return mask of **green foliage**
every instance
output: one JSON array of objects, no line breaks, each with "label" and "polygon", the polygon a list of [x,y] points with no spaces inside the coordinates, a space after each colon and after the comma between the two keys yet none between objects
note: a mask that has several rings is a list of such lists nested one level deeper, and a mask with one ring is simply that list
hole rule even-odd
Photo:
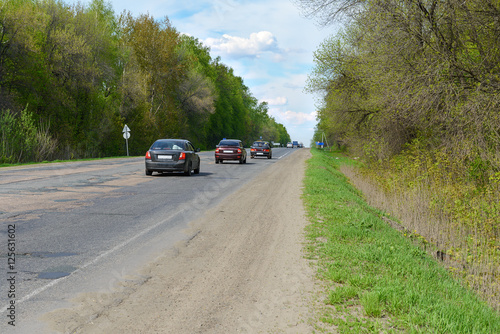
[{"label": "green foliage", "polygon": [[336,329],[344,333],[368,332],[373,333],[389,332],[442,333],[495,333],[500,331],[500,316],[474,293],[460,284],[445,269],[410,240],[385,222],[383,213],[368,205],[362,195],[338,169],[349,160],[337,154],[312,149],[313,156],[307,163],[304,196],[304,200],[311,223],[307,230],[309,257],[316,259],[315,263],[326,290],[322,299],[332,307],[324,308],[321,315],[322,327],[333,324],[332,331]]},{"label": "green foliage", "polygon": [[[354,154],[363,155],[365,147],[370,146],[368,153],[376,156],[376,160],[388,158],[402,151],[415,137],[424,134],[433,147],[446,147],[449,153],[462,160],[475,161],[476,152],[481,152],[480,159],[498,170],[500,165],[497,153],[499,149],[500,105],[499,95],[500,85],[500,46],[497,36],[500,31],[497,22],[500,17],[498,3],[492,3],[485,8],[483,1],[476,0],[464,2],[453,0],[439,2],[363,1],[341,5],[344,1],[332,1],[326,7],[323,0],[313,1],[300,1],[305,7],[321,16],[334,13],[324,13],[325,8],[335,7],[337,15],[350,13],[350,20],[343,31],[323,42],[314,55],[316,65],[309,77],[308,91],[321,94],[324,102],[319,111],[319,130],[328,133],[329,138],[343,141]],[[483,175],[470,175],[484,179]]]},{"label": "green foliage", "polygon": [[335,304],[343,303],[347,301],[357,297],[358,295],[359,290],[355,287],[351,286],[339,286],[330,292],[328,299],[328,304],[334,305]]},{"label": "green foliage", "polygon": [[16,118],[8,111],[3,111],[0,115],[0,126],[2,143],[0,156],[2,163],[11,163],[16,160],[17,152],[16,148],[22,146],[22,133],[20,133],[20,127]]},{"label": "green foliage", "polygon": [[381,299],[381,295],[380,293],[376,291],[371,291],[373,292],[367,292],[362,296],[361,300],[361,304],[363,307],[367,316],[374,317],[380,317],[382,314],[383,307]]},{"label": "green foliage", "polygon": [[361,157],[367,164],[363,171],[372,186],[383,191],[385,199],[380,201],[380,206],[403,219],[406,227],[426,240],[426,245],[453,257],[452,271],[466,284],[481,292],[483,297],[498,308],[499,292],[500,194],[495,176],[500,171],[500,98],[500,50],[499,29],[500,9],[498,1],[459,1],[455,0],[406,2],[396,1],[332,1],[325,7],[326,1],[304,1],[303,5],[324,15],[323,10],[335,8],[330,17],[347,14],[350,19],[342,32],[324,41],[315,54],[315,67],[309,76],[308,91],[322,94],[317,133],[325,133],[330,142],[342,142],[351,154]]},{"label": "green foliage", "polygon": [[[86,5],[78,3],[71,6],[61,0],[35,1],[4,0],[0,9],[0,110],[11,110],[10,116],[3,116],[3,122],[26,126],[16,134],[29,132],[30,136],[15,157],[12,148],[17,146],[18,137],[4,132],[7,142],[3,142],[2,159],[10,161],[27,161],[42,156],[62,159],[116,155],[125,153],[121,130],[126,123],[131,129],[130,154],[141,155],[159,137],[182,137],[192,140],[198,148],[213,148],[223,136],[242,138],[247,144],[261,134],[274,141],[287,136],[286,129],[267,115],[267,109],[260,106],[239,77],[235,76],[231,69],[210,57],[209,49],[194,38],[180,35],[167,18],[158,20],[146,13],[136,18],[126,12],[117,17],[106,0],[93,0]],[[30,121],[22,117],[21,106],[29,105]],[[32,150],[37,145],[43,147],[38,155]]]},{"label": "green foliage", "polygon": [[0,128],[2,143],[0,150],[0,163],[15,163],[31,161],[41,161],[50,158],[55,149],[56,143],[52,138],[48,132],[48,126],[41,125],[37,128],[33,115],[26,109],[21,111],[18,118],[8,110],[0,112]]},{"label": "green foliage", "polygon": [[[401,154],[390,159],[366,165],[360,169],[361,178],[376,188],[383,200],[378,202],[373,200],[379,208],[401,218],[403,226],[412,233],[408,236],[434,254],[445,254],[437,257],[448,260],[451,272],[465,284],[474,288],[495,308],[499,308],[498,299],[500,292],[498,282],[500,263],[500,241],[498,237],[500,233],[500,190],[497,173],[491,173],[491,167],[477,156],[473,161],[456,161],[445,149],[435,150],[427,150],[424,140],[415,139]],[[377,195],[371,192],[366,194],[372,201]]]}]

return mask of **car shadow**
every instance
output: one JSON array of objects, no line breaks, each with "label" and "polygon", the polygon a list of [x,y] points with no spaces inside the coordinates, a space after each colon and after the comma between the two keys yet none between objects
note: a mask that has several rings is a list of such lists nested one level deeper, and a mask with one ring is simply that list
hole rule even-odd
[{"label": "car shadow", "polygon": [[[174,172],[158,173],[154,172],[152,176],[155,177],[188,177],[182,172]],[[189,177],[192,177],[209,176],[214,174],[215,173],[205,172],[201,172],[198,174],[191,173],[193,174]]]}]

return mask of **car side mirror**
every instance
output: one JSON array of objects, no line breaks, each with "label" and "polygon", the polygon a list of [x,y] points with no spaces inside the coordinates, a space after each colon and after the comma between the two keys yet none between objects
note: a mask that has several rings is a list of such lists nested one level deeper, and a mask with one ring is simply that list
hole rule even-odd
[{"label": "car side mirror", "polygon": [[195,152],[199,152],[202,150],[200,148],[196,148],[195,151]]}]

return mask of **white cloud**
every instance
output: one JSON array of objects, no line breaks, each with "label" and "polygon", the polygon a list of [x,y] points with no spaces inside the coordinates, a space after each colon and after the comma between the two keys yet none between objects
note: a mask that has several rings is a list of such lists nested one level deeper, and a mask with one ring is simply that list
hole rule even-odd
[{"label": "white cloud", "polygon": [[316,120],[316,112],[311,113],[297,112],[296,112],[288,110],[283,113],[285,119],[291,123],[297,125],[303,124],[307,122],[315,122]]},{"label": "white cloud", "polygon": [[271,108],[269,111],[270,114],[278,119],[280,119],[287,123],[294,125],[301,125],[310,122],[316,122],[316,115],[317,115],[316,111],[312,112],[313,113],[296,112],[289,110],[283,111],[278,108]]},{"label": "white cloud", "polygon": [[240,58],[241,57],[259,57],[262,53],[269,52],[278,53],[280,52],[276,37],[271,32],[265,31],[259,31],[261,32],[251,34],[249,38],[244,38],[225,34],[220,38],[209,38],[205,39],[204,44],[210,47],[213,52],[222,53],[230,57]]},{"label": "white cloud", "polygon": [[262,102],[263,101],[268,103],[268,105],[275,106],[287,105],[288,101],[286,97],[280,96],[281,97],[271,98],[264,98],[260,101]]}]

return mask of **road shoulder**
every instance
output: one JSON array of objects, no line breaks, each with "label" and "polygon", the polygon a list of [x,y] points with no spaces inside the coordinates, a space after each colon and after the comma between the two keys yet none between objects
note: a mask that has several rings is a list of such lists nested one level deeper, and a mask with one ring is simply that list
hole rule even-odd
[{"label": "road shoulder", "polygon": [[123,281],[109,293],[81,294],[74,302],[75,308],[54,311],[44,316],[44,320],[54,329],[61,332],[90,333],[245,333],[269,332],[300,333],[312,332],[313,328],[308,321],[313,317],[312,300],[314,285],[314,272],[303,254],[304,230],[307,223],[301,198],[306,159],[311,156],[309,150],[302,149],[264,169],[259,177],[236,192],[216,207],[212,208],[201,218],[191,223],[191,228],[186,233],[195,237],[186,242],[179,243],[174,250],[154,260],[135,276]]}]

